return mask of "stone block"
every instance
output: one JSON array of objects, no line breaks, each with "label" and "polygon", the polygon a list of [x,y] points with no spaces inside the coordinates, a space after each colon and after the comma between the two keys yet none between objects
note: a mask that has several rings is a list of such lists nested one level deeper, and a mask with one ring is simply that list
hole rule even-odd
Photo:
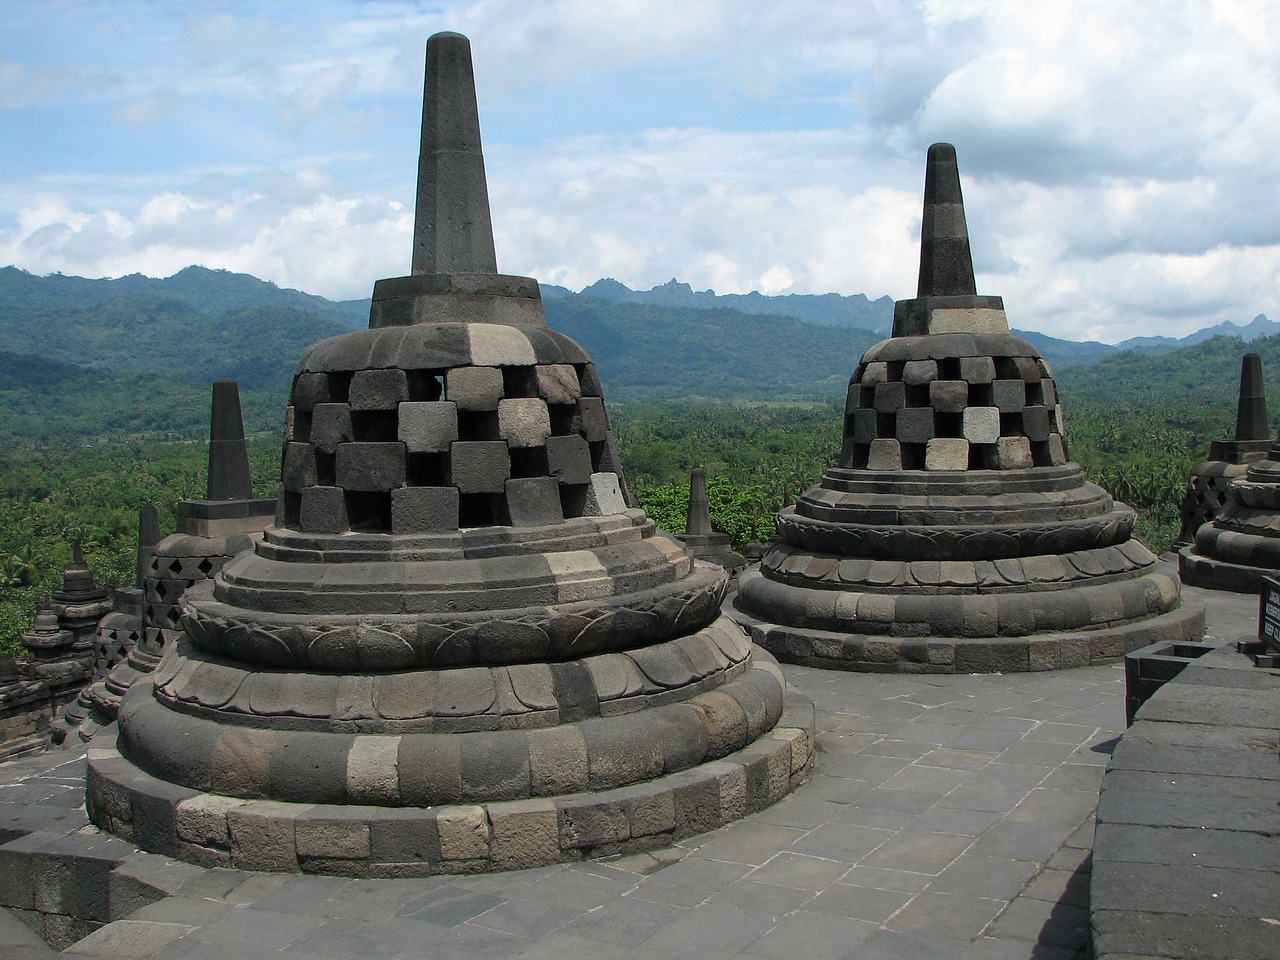
[{"label": "stone block", "polygon": [[1041,381],[1042,375],[1041,371],[1036,359],[1031,357],[1014,357],[1013,361],[1020,377],[1024,382],[1031,383],[1037,383]]},{"label": "stone block", "polygon": [[541,364],[535,367],[535,374],[539,396],[549,404],[570,404],[576,402],[582,393],[577,373],[571,364]]},{"label": "stone block", "polygon": [[580,376],[581,391],[583,396],[603,396],[603,391],[593,364],[587,362],[583,367]]},{"label": "stone block", "polygon": [[563,522],[564,517],[559,492],[559,483],[554,477],[513,478],[506,482],[506,497],[509,525],[514,526],[538,526]]},{"label": "stone block", "polygon": [[608,516],[624,513],[628,508],[622,492],[617,474],[612,472],[600,472],[591,474],[588,487],[586,502],[583,513],[584,516]]},{"label": "stone block", "polygon": [[487,860],[489,856],[489,827],[484,808],[479,806],[443,806],[437,810],[436,822],[442,858],[446,861]]},{"label": "stone block", "polygon": [[369,820],[371,860],[375,863],[438,863],[441,859],[440,840],[435,816],[431,812],[420,809],[398,809],[384,808],[377,811]]},{"label": "stone block", "polygon": [[603,399],[596,397],[581,398],[577,403],[578,417],[581,423],[580,431],[588,442],[599,442],[605,439],[609,431],[609,422]]},{"label": "stone block", "polygon": [[336,806],[324,808],[314,808],[308,817],[298,819],[295,828],[296,846],[298,857],[329,859],[367,860],[370,856],[370,829],[368,824],[359,819],[349,810]]},{"label": "stone block", "polygon": [[997,467],[1002,470],[1027,469],[1033,465],[1030,442],[1026,437],[1002,437],[997,442]]},{"label": "stone block", "polygon": [[894,471],[902,469],[901,446],[899,440],[882,438],[871,441],[868,457],[867,469],[878,471]]},{"label": "stone block", "polygon": [[1049,410],[1043,406],[1026,406],[1023,411],[1023,430],[1028,439],[1034,442],[1044,441],[1048,438],[1050,430],[1050,421]]},{"label": "stone block", "polygon": [[457,403],[449,401],[415,401],[400,403],[398,410],[398,439],[405,444],[406,450],[411,453],[441,453],[448,452],[452,443],[458,439]]},{"label": "stone block", "polygon": [[228,811],[227,817],[232,846],[232,862],[238,869],[297,873],[298,867],[295,834],[295,823],[300,814],[310,810],[311,806],[265,801],[256,801]]},{"label": "stone block", "polygon": [[317,448],[326,453],[334,454],[337,444],[353,440],[349,405],[340,403],[320,403],[314,408],[309,441]]},{"label": "stone block", "polygon": [[907,384],[917,386],[928,385],[938,377],[937,363],[933,360],[910,360],[905,363],[902,372],[902,381]]},{"label": "stone block", "polygon": [[580,485],[589,483],[592,470],[589,444],[581,435],[549,437],[546,444],[549,473],[558,479],[561,484]]},{"label": "stone block", "polygon": [[467,325],[466,329],[472,361],[478,365],[505,366],[529,366],[536,362],[535,352],[527,336],[517,327],[503,324],[473,323]]},{"label": "stone block", "polygon": [[968,465],[969,441],[955,438],[935,438],[928,441],[926,448],[925,470],[966,470]]},{"label": "stone block", "polygon": [[242,799],[202,793],[180,802],[175,809],[175,823],[177,834],[180,840],[206,847],[216,847],[225,850],[230,848],[230,837],[227,820],[228,811],[247,803]]},{"label": "stone block", "polygon": [[551,424],[546,402],[541,399],[521,397],[501,400],[498,405],[499,436],[512,448],[533,448],[542,447],[551,435]]},{"label": "stone block", "polygon": [[888,413],[896,411],[904,407],[906,402],[905,395],[905,384],[898,382],[886,382],[877,383],[874,390],[873,406],[876,411],[883,413]]},{"label": "stone block", "polygon": [[502,374],[500,370],[494,367],[475,366],[450,369],[446,375],[445,397],[456,404],[459,411],[495,411],[504,395]]},{"label": "stone block", "polygon": [[994,444],[999,440],[1000,430],[999,409],[994,407],[969,407],[964,410],[962,416],[962,437],[971,443],[986,444]]},{"label": "stone block", "polygon": [[588,783],[588,763],[587,748],[580,729],[576,724],[565,724],[539,730],[529,736],[531,787],[533,794],[541,796],[557,796],[585,790]]},{"label": "stone block", "polygon": [[489,805],[489,814],[492,833],[491,840],[492,860],[497,869],[523,869],[547,864],[559,859],[559,836],[557,812],[553,801],[540,799],[529,799]]},{"label": "stone block", "polygon": [[895,424],[895,436],[901,443],[926,443],[935,436],[934,417],[934,412],[932,408],[924,407],[904,408],[898,411]]},{"label": "stone block", "polygon": [[1048,437],[1048,444],[1051,464],[1055,466],[1063,465],[1068,462],[1068,457],[1062,437],[1058,434],[1054,433]]},{"label": "stone block", "polygon": [[511,469],[509,449],[504,441],[457,441],[451,445],[451,479],[461,493],[504,493],[506,481],[510,478]]},{"label": "stone block", "polygon": [[439,532],[457,530],[459,522],[459,491],[455,486],[445,487],[402,487],[391,491],[392,532],[397,534]]},{"label": "stone block", "polygon": [[1026,404],[1026,386],[1022,380],[994,380],[992,386],[992,392],[993,404],[1002,412],[1021,412]]},{"label": "stone block", "polygon": [[960,357],[960,375],[962,379],[971,384],[989,384],[995,379],[995,368],[993,358],[984,356],[982,357]]},{"label": "stone block", "polygon": [[352,442],[338,445],[336,453],[336,485],[346,490],[359,491],[384,491],[403,486],[406,480],[406,453],[404,444],[397,442]]},{"label": "stone block", "polygon": [[292,406],[301,412],[309,412],[318,404],[330,401],[328,377],[325,373],[304,373],[297,376],[293,384],[292,399]]},{"label": "stone block", "polygon": [[400,403],[409,399],[407,376],[405,370],[390,368],[392,369],[360,370],[354,374],[350,386],[348,401],[352,410],[361,411],[386,411],[395,410]]},{"label": "stone block", "polygon": [[292,442],[285,445],[282,470],[282,484],[286,490],[297,492],[317,483],[317,475],[315,453],[311,444]]},{"label": "stone block", "polygon": [[960,412],[966,408],[968,400],[968,384],[964,381],[946,381],[936,380],[929,384],[930,405],[933,410],[943,412]]},{"label": "stone block", "polygon": [[861,376],[858,382],[865,387],[872,388],[877,384],[886,380],[888,375],[888,365],[884,362],[871,362],[866,364],[863,368]]},{"label": "stone block", "polygon": [[861,444],[869,444],[877,437],[877,413],[871,409],[855,409],[852,414],[852,437],[855,442]]},{"label": "stone block", "polygon": [[302,490],[299,526],[302,531],[310,533],[341,533],[346,531],[349,527],[343,490],[337,487],[321,486],[311,486]]}]

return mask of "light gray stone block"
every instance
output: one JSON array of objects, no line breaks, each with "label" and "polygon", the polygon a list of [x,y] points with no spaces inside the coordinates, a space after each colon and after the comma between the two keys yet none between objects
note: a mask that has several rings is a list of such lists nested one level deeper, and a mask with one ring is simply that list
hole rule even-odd
[{"label": "light gray stone block", "polygon": [[928,441],[926,448],[925,466],[926,470],[965,470],[968,466],[969,441],[955,438],[935,438]]},{"label": "light gray stone block", "polygon": [[1022,380],[994,380],[992,386],[992,403],[1003,412],[1021,412],[1026,402],[1026,386]]},{"label": "light gray stone block", "polygon": [[542,447],[551,435],[551,424],[546,402],[539,398],[520,397],[501,400],[498,405],[499,436],[512,448],[527,448]]},{"label": "light gray stone block", "polygon": [[621,490],[617,474],[609,471],[591,474],[584,512],[584,516],[606,516],[624,513],[628,507]]},{"label": "light gray stone block", "polygon": [[868,457],[867,468],[876,471],[892,471],[902,469],[901,448],[898,440],[881,438],[871,441]]},{"label": "light gray stone block", "polygon": [[1000,431],[999,409],[994,407],[968,407],[962,413],[962,429],[963,437],[971,443],[992,444],[998,442]]},{"label": "light gray stone block", "polygon": [[1002,437],[997,442],[997,460],[998,468],[1004,470],[1030,468],[1033,464],[1030,445],[1030,441],[1023,437]]},{"label": "light gray stone block", "polygon": [[582,393],[577,373],[571,364],[540,364],[535,369],[535,373],[539,396],[549,404],[570,404],[576,402]]}]

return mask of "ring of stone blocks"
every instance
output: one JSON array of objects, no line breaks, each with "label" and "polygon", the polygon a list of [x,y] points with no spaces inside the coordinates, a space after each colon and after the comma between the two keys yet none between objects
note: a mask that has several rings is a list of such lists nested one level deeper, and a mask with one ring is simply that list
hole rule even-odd
[{"label": "ring of stone blocks", "polygon": [[509,800],[622,787],[715,761],[750,744],[775,726],[783,711],[785,682],[775,662],[766,655],[714,689],[612,716],[583,716],[551,726],[456,732],[370,733],[335,724],[321,730],[227,724],[225,716],[211,717],[169,707],[144,692],[124,698],[119,711],[120,748],[138,767],[171,784],[232,796],[298,803],[379,804],[408,807],[488,800]]},{"label": "ring of stone blocks", "polygon": [[1078,485],[1069,490],[1031,493],[997,492],[974,495],[939,494],[925,497],[898,496],[828,489],[825,484],[812,488],[797,498],[793,512],[803,517],[835,523],[871,524],[888,526],[979,525],[985,523],[1004,526],[1084,519],[1107,515],[1114,507],[1114,500],[1101,487],[1084,481],[1081,473]]},{"label": "ring of stone blocks", "polygon": [[329,671],[364,671],[525,663],[619,651],[671,640],[714,622],[728,583],[723,570],[699,564],[689,575],[665,585],[620,593],[616,596],[518,608],[497,607],[465,613],[447,611],[396,616],[358,616],[336,612],[320,619],[312,613],[262,613],[215,601],[212,584],[194,586],[183,599],[183,629],[200,648],[213,655],[266,667],[290,667]]},{"label": "ring of stone blocks", "polygon": [[280,527],[267,528],[254,553],[260,557],[294,563],[311,562],[322,555],[329,562],[363,563],[396,560],[456,560],[585,550],[634,542],[652,537],[657,527],[641,510],[629,508],[620,514],[571,518],[558,523],[515,527],[481,527],[410,534],[355,532],[338,536]]},{"label": "ring of stone blocks", "polygon": [[1275,511],[1280,509],[1280,485],[1265,483],[1259,483],[1241,479],[1230,484],[1230,496],[1244,506],[1252,509]]},{"label": "ring of stone blocks", "polygon": [[778,725],[752,744],[715,762],[627,787],[547,798],[425,808],[292,804],[231,798],[175,786],[150,776],[123,759],[114,747],[92,747],[88,759],[86,806],[93,822],[146,850],[209,867],[389,878],[516,869],[661,847],[716,828],[773,804],[805,778],[812,764],[814,735],[813,706],[793,690]]},{"label": "ring of stone blocks", "polygon": [[1064,589],[966,594],[894,593],[862,593],[851,590],[816,589],[777,582],[753,570],[741,580],[736,602],[747,614],[771,622],[846,633],[891,636],[984,637],[1021,636],[1076,630],[1099,630],[1163,614],[1178,606],[1178,580],[1156,569],[1130,579],[1072,586]]},{"label": "ring of stone blocks", "polygon": [[750,630],[753,640],[783,661],[816,667],[869,673],[946,674],[1005,673],[1067,669],[1114,661],[1133,651],[1154,643],[1193,641],[1204,636],[1204,609],[1198,606],[1184,606],[1158,617],[1104,629],[1014,637],[897,637],[882,635],[863,635],[753,621]]},{"label": "ring of stone blocks", "polygon": [[886,560],[813,554],[785,544],[774,544],[762,559],[761,568],[770,580],[816,589],[858,589],[871,592],[969,593],[1017,589],[1028,590],[1057,590],[1081,583],[1094,583],[1142,575],[1153,568],[1157,558],[1138,541],[1129,540],[1117,545],[1087,551],[985,560]]},{"label": "ring of stone blocks", "polygon": [[793,512],[781,511],[775,520],[778,533],[787,543],[814,553],[888,560],[981,560],[1049,554],[1067,554],[1119,545],[1129,540],[1137,516],[1127,506],[1119,505],[1103,516],[1042,524],[962,526],[958,525],[919,528],[835,523],[799,516]]},{"label": "ring of stone blocks", "polygon": [[373,674],[355,681],[345,674],[310,672],[283,674],[266,672],[205,655],[186,639],[156,667],[155,676],[156,698],[178,711],[224,722],[251,722],[265,728],[328,730],[353,711],[361,717],[361,732],[396,734],[414,732],[446,733],[543,727],[591,716],[612,716],[685,699],[722,685],[744,671],[750,652],[749,641],[723,617],[693,634],[642,648],[554,662],[452,668],[424,674],[421,670]]},{"label": "ring of stone blocks", "polygon": [[587,550],[508,553],[464,559],[425,560],[381,559],[359,563],[302,561],[286,563],[247,552],[227,567],[216,583],[216,601],[266,614],[400,615],[435,614],[466,616],[487,611],[597,601],[608,604],[612,598],[679,583],[693,572],[696,564],[679,543],[665,537],[650,537]]},{"label": "ring of stone blocks", "polygon": [[1196,533],[1195,551],[1203,556],[1221,562],[1268,571],[1280,568],[1280,533],[1274,524],[1262,530],[1253,530],[1231,526],[1231,518],[1227,515],[1231,505],[1210,524],[1203,525]]}]

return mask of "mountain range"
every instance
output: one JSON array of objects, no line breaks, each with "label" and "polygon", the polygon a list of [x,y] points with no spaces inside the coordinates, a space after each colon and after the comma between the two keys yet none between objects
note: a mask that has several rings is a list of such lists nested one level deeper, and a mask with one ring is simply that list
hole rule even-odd
[{"label": "mountain range", "polygon": [[[246,275],[191,266],[163,280],[138,275],[98,280],[56,274],[40,277],[9,266],[0,273],[0,443],[40,444],[59,437],[77,442],[134,434],[199,435],[203,416],[173,413],[173,404],[190,404],[215,377],[231,376],[239,381],[251,429],[277,429],[278,412],[299,357],[315,341],[366,325],[369,300],[331,301]],[[580,342],[593,357],[612,402],[678,400],[816,401],[838,398],[862,351],[890,333],[893,301],[857,295],[717,295],[674,280],[642,292],[605,278],[577,293],[550,284],[541,287],[549,324]],[[1223,356],[1240,354],[1239,340],[1254,342],[1280,373],[1280,337],[1270,343],[1280,326],[1260,315],[1247,325],[1221,324],[1182,338],[1137,338],[1117,345],[1063,340],[1029,331],[1013,331],[1041,351],[1063,380],[1105,395],[1118,382],[1133,382],[1135,363],[1163,374],[1146,392],[1153,397],[1175,389],[1181,371],[1192,370],[1176,400],[1219,403],[1218,379],[1227,394],[1234,390],[1236,371],[1215,375]],[[1202,374],[1215,383],[1209,394],[1192,385]]]}]

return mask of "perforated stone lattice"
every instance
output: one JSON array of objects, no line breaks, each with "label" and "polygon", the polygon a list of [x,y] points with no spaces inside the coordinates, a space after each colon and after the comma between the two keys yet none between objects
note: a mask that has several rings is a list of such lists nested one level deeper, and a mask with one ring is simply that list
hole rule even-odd
[{"label": "perforated stone lattice", "polygon": [[536,363],[524,365],[306,372],[296,376],[288,415],[283,470],[284,525],[310,533],[374,532],[427,533],[490,525],[531,526],[594,514],[593,479],[620,498],[619,475],[607,414],[592,364]]},{"label": "perforated stone lattice", "polygon": [[974,355],[864,361],[856,370],[849,385],[844,426],[844,450],[841,466],[875,470],[1008,470],[1067,463],[1062,411],[1050,368],[1039,357]]}]

